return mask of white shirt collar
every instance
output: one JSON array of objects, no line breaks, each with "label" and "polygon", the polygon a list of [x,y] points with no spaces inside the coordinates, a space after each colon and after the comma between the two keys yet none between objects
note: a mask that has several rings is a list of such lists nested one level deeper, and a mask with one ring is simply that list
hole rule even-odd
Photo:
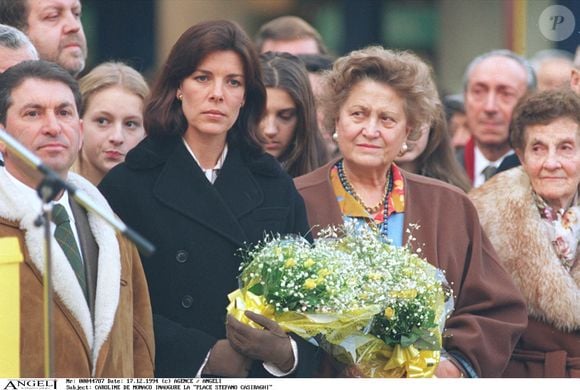
[{"label": "white shirt collar", "polygon": [[474,151],[474,188],[481,186],[485,181],[485,177],[483,173],[484,169],[491,165],[498,168],[505,158],[515,152],[511,149],[505,154],[496,161],[489,161],[483,154],[476,144],[475,146]]},{"label": "white shirt collar", "polygon": [[208,169],[203,169],[197,158],[189,146],[184,138],[181,138],[186,148],[202,171],[208,180],[213,184],[217,178],[219,171],[223,166],[228,152],[228,147],[226,143],[221,155],[217,161],[215,167]]}]

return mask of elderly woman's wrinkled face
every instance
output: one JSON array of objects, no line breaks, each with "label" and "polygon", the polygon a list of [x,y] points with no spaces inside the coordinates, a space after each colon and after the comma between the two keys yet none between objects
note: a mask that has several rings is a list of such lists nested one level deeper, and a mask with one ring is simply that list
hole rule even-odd
[{"label": "elderly woman's wrinkled face", "polygon": [[344,158],[348,163],[371,169],[380,169],[388,167],[397,156],[408,134],[407,118],[404,109],[404,99],[399,96],[395,90],[388,85],[371,80],[363,80],[353,86],[348,97],[340,109],[336,125],[339,148]]},{"label": "elderly woman's wrinkled face", "polygon": [[579,124],[569,118],[560,118],[548,124],[540,124],[527,127],[525,132],[526,142],[524,152],[518,152],[523,167],[530,178],[532,186],[536,193],[542,197],[549,205],[558,209],[568,207],[576,194],[580,178],[580,147]]}]

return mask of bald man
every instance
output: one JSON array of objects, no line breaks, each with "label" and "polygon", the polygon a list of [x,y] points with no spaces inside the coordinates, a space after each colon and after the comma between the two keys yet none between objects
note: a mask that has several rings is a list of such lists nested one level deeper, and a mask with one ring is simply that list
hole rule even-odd
[{"label": "bald man", "polygon": [[37,49],[40,59],[58,64],[75,77],[84,69],[87,55],[87,44],[81,20],[82,9],[80,0],[0,0],[0,23],[12,26],[19,29],[25,33]]},{"label": "bald man", "polygon": [[464,167],[474,187],[480,186],[498,171],[518,165],[519,161],[510,146],[509,141],[509,126],[513,110],[521,97],[536,87],[536,80],[534,71],[525,59],[508,50],[496,50],[478,56],[468,65],[464,78],[464,96],[467,124],[472,134],[472,138],[468,142],[463,150],[458,151],[457,158]]}]

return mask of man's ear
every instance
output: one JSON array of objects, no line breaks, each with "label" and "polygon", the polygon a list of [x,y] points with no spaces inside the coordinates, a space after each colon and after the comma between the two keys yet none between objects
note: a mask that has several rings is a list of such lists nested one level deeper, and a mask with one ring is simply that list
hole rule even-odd
[{"label": "man's ear", "polygon": [[580,70],[578,69],[573,69],[571,73],[570,86],[571,88],[575,93],[580,95]]}]

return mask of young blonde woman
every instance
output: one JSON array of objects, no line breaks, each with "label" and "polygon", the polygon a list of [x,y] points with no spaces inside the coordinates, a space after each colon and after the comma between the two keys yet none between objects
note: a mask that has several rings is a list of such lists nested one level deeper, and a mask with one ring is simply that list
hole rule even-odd
[{"label": "young blonde woman", "polygon": [[81,79],[79,83],[83,99],[82,117],[84,126],[83,141],[83,146],[74,167],[75,171],[97,186],[111,168],[124,161],[126,154],[142,140],[145,136],[143,117],[144,100],[149,93],[148,85],[142,75],[130,66],[117,62],[108,62],[99,65]]}]

